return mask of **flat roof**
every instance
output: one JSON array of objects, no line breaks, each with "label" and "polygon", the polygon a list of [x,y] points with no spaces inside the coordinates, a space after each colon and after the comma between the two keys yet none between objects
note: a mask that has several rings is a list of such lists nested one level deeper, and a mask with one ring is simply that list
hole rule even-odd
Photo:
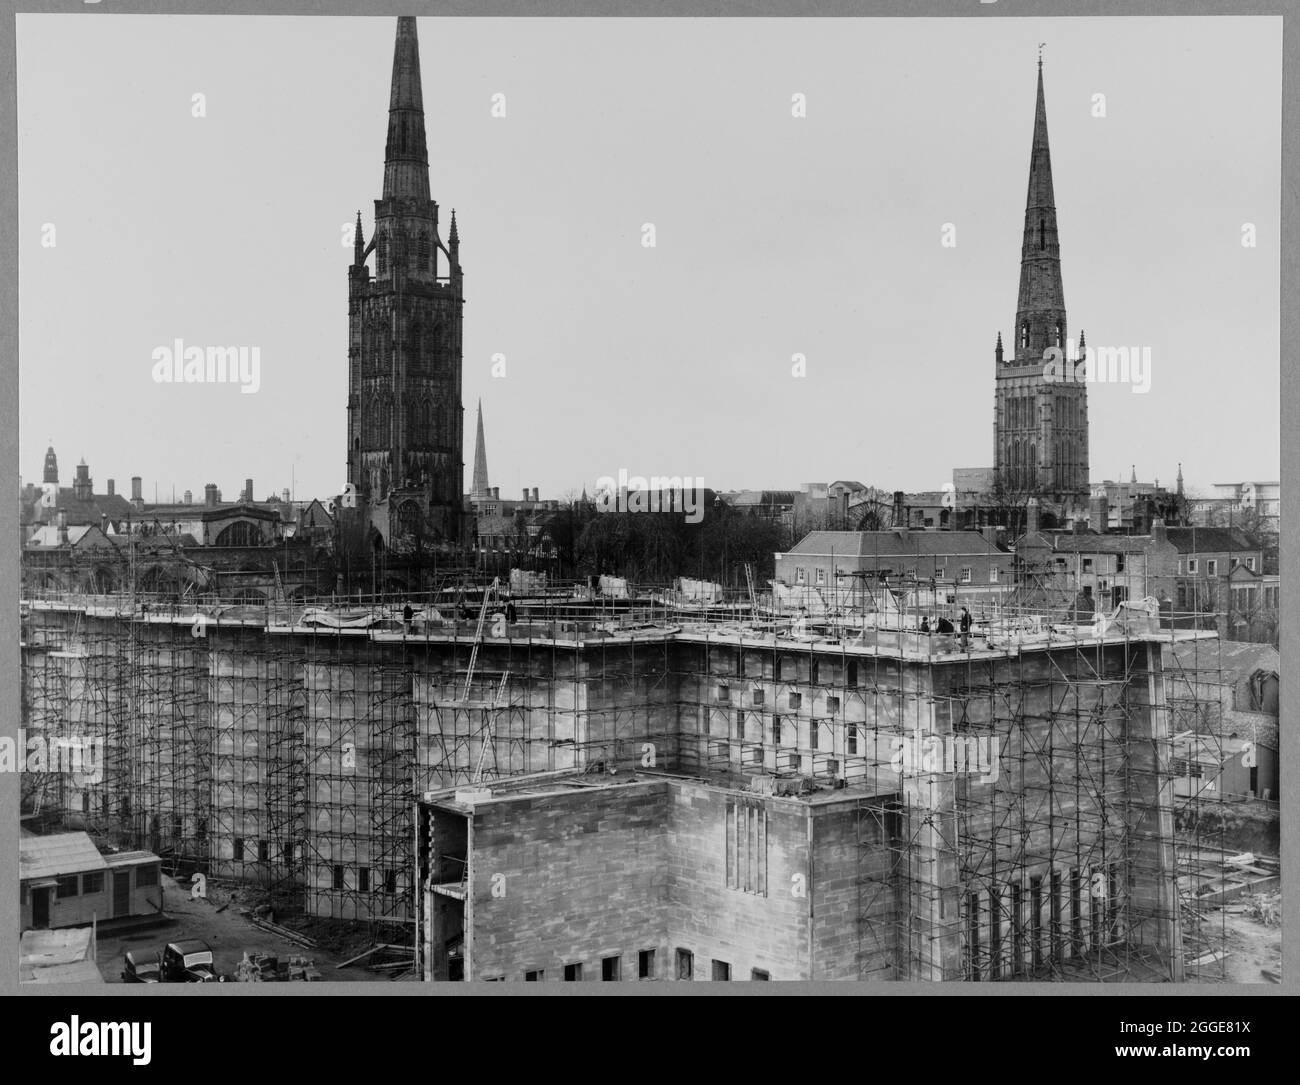
[{"label": "flat roof", "polygon": [[141,864],[160,861],[160,857],[151,852],[143,850],[134,850],[108,854],[103,857],[109,867],[136,864]]}]

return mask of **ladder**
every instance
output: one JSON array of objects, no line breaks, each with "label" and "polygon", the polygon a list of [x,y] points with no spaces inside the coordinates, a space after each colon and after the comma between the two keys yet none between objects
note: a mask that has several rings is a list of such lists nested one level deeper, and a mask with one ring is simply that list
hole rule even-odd
[{"label": "ladder", "polygon": [[488,748],[494,741],[494,724],[496,714],[504,700],[509,674],[508,670],[503,672],[497,691],[487,712],[487,722],[474,777],[472,783],[477,784],[481,782],[486,755]]},{"label": "ladder", "polygon": [[278,562],[273,561],[273,566],[275,590],[275,601],[282,604],[286,602],[284,589],[278,567]]},{"label": "ladder", "polygon": [[751,607],[751,620],[756,620],[758,607],[753,573],[753,567],[751,563],[745,562],[744,568],[747,586]]},{"label": "ladder", "polygon": [[476,628],[472,649],[467,671],[465,687],[461,699],[461,703],[467,702],[469,697],[477,656],[481,642],[489,603],[499,584],[499,578],[494,578],[490,586],[485,590]]}]

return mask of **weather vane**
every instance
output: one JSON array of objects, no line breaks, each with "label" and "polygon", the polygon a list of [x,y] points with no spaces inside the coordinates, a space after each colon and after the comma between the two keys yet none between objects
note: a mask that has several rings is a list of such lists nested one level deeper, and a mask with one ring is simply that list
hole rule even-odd
[{"label": "weather vane", "polygon": [[1038,44],[1038,62],[1040,69],[1042,65],[1043,55],[1043,49],[1047,43],[1043,42]]}]

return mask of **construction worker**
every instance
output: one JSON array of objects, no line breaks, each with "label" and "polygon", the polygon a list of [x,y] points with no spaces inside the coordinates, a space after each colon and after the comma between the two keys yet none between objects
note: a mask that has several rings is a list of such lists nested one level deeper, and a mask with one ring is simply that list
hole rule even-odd
[{"label": "construction worker", "polygon": [[972,623],[972,618],[967,608],[963,607],[959,622],[961,634],[961,646],[964,651],[968,647],[969,637],[969,633]]}]

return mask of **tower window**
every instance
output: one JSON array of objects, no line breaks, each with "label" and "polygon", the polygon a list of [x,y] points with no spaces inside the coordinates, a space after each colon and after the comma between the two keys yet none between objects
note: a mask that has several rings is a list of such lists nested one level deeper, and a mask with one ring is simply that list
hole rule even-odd
[{"label": "tower window", "polygon": [[1029,343],[1029,326],[1027,322],[1022,324],[1020,346],[1023,348],[1027,348]]},{"label": "tower window", "polygon": [[1045,241],[1045,219],[1040,217],[1039,230],[1039,246],[1040,250],[1045,250],[1046,246]]}]

